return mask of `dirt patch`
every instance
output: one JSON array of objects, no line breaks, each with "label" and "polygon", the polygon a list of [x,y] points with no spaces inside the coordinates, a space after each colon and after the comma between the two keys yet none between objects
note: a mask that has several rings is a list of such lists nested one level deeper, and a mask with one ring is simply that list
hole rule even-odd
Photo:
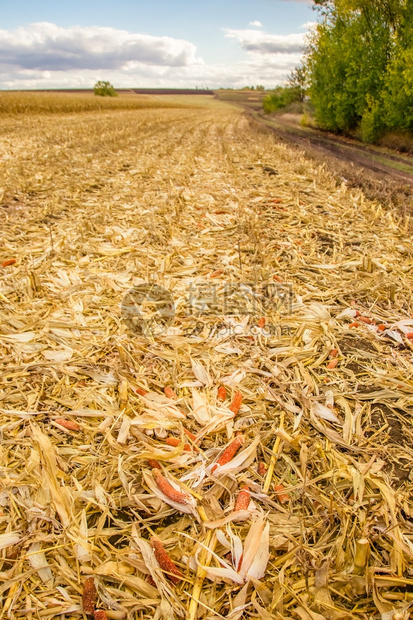
[{"label": "dirt patch", "polygon": [[[379,443],[382,447],[380,458],[387,462],[383,470],[391,476],[398,486],[410,479],[411,469],[411,460],[407,455],[410,451],[413,457],[413,437],[408,430],[410,423],[410,416],[408,412],[394,410],[382,402],[371,402],[371,408],[370,419],[366,433],[369,438],[376,434]],[[365,368],[372,354],[377,354],[378,350],[373,343],[365,339],[351,336],[346,336],[337,342],[341,352],[346,359],[345,368],[353,373],[359,382],[357,392],[364,402],[369,402],[368,394],[377,395],[380,385],[368,383],[363,384],[363,379],[368,381]]]},{"label": "dirt patch", "polygon": [[345,368],[353,373],[357,376],[364,372],[363,366],[359,362],[362,360],[366,360],[370,359],[372,353],[377,353],[377,349],[368,341],[364,339],[350,336],[346,336],[337,343],[343,356],[346,357]]},{"label": "dirt patch", "polygon": [[347,336],[337,342],[344,356],[348,354],[363,358],[364,356],[361,352],[373,353],[377,353],[377,348],[369,341],[365,339],[357,337]]},{"label": "dirt patch", "polygon": [[386,459],[387,447],[393,446],[397,447],[402,446],[413,451],[413,443],[412,439],[406,431],[406,426],[402,421],[404,417],[397,415],[394,411],[384,404],[378,402],[372,406],[371,415],[371,421],[372,431],[368,434],[372,435],[381,429],[383,429],[381,440],[384,448],[384,453],[382,457],[386,462],[385,471],[391,475],[394,480],[398,480],[401,484],[410,479],[412,468],[410,459],[404,454],[397,459]]}]

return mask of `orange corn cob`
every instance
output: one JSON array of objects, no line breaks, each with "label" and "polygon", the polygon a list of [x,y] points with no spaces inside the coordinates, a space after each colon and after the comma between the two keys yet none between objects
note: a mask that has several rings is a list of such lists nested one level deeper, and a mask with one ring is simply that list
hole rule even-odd
[{"label": "orange corn cob", "polygon": [[258,326],[259,328],[263,328],[265,327],[266,321],[265,317],[261,317],[258,322]]},{"label": "orange corn cob", "polygon": [[338,359],[336,358],[334,359],[332,359],[327,365],[327,369],[335,369],[337,367],[338,363]]},{"label": "orange corn cob", "polygon": [[164,388],[164,392],[166,397],[171,399],[176,400],[178,397],[174,390],[171,387],[167,386]]},{"label": "orange corn cob", "polygon": [[210,273],[209,277],[212,278],[218,277],[219,276],[223,274],[223,270],[221,269],[219,269],[215,271],[211,273]]},{"label": "orange corn cob", "polygon": [[242,403],[242,393],[240,392],[236,392],[234,396],[233,400],[229,408],[234,414],[235,416],[238,413]]},{"label": "orange corn cob", "polygon": [[362,316],[359,316],[358,320],[366,324],[372,324],[374,321],[370,318]]},{"label": "orange corn cob", "polygon": [[160,567],[167,575],[171,581],[175,584],[180,582],[183,576],[165,550],[159,538],[155,537],[151,537],[151,545],[153,548],[155,557]]},{"label": "orange corn cob", "polygon": [[56,423],[68,430],[76,431],[80,431],[81,430],[81,426],[76,422],[71,420],[67,420],[62,418],[59,418],[54,420]]},{"label": "orange corn cob", "polygon": [[337,357],[338,353],[338,350],[336,349],[332,349],[329,354],[331,358],[333,358]]},{"label": "orange corn cob", "polygon": [[151,575],[148,575],[146,579],[147,583],[152,586],[155,587],[156,587],[156,583],[152,577]]},{"label": "orange corn cob", "polygon": [[[167,445],[171,446],[172,447],[178,447],[180,444],[181,443],[179,439],[174,437],[167,437],[166,440]],[[191,451],[191,447],[189,444],[185,444],[184,446],[184,450],[187,451]]]},{"label": "orange corn cob", "polygon": [[348,327],[351,328],[355,328],[359,327],[359,323],[357,321],[353,321],[355,322],[350,323]]},{"label": "orange corn cob", "polygon": [[408,339],[413,339],[413,332],[409,332],[411,333],[407,333],[406,336]]},{"label": "orange corn cob", "polygon": [[285,489],[283,485],[275,485],[274,488],[275,493],[278,500],[281,504],[288,503],[290,499],[289,495],[285,493]]},{"label": "orange corn cob", "polygon": [[224,386],[220,386],[218,389],[218,399],[222,401],[224,401],[225,400],[227,395],[226,393],[226,389]]},{"label": "orange corn cob", "polygon": [[276,275],[273,275],[273,279],[276,281],[280,282],[281,284],[283,281],[283,280],[280,276]]},{"label": "orange corn cob", "polygon": [[158,469],[152,469],[152,475],[154,476],[155,482],[160,491],[161,491],[170,499],[175,502],[183,504],[188,504],[188,496],[184,493],[174,488],[160,472]]},{"label": "orange corn cob", "polygon": [[136,393],[142,396],[145,396],[148,392],[148,391],[138,387],[135,391],[136,391]]},{"label": "orange corn cob", "polygon": [[247,510],[248,506],[250,502],[250,494],[249,487],[245,484],[241,489],[238,495],[235,505],[234,510],[236,511],[243,510]]},{"label": "orange corn cob", "polygon": [[108,620],[108,615],[107,617],[106,611],[102,610],[96,610],[94,613],[94,620]]},{"label": "orange corn cob", "polygon": [[212,473],[219,466],[223,466],[233,459],[236,453],[245,441],[243,435],[238,436],[229,444],[220,457],[216,462],[212,469]]},{"label": "orange corn cob", "polygon": [[83,590],[82,601],[83,612],[87,615],[93,616],[95,611],[95,607],[97,598],[97,593],[93,577],[88,577],[85,582]]},{"label": "orange corn cob", "polygon": [[378,326],[378,330],[380,331],[384,331],[386,329],[386,325],[384,324],[379,324]]},{"label": "orange corn cob", "polygon": [[183,426],[183,431],[189,439],[190,439],[194,442],[198,441],[197,440],[196,436],[184,427]]},{"label": "orange corn cob", "polygon": [[13,259],[9,259],[2,262],[1,265],[4,268],[13,265],[17,262],[16,259],[12,258]]},{"label": "orange corn cob", "polygon": [[267,472],[267,467],[265,463],[266,462],[260,461],[258,464],[258,474],[261,476],[265,476],[265,475]]},{"label": "orange corn cob", "polygon": [[151,467],[151,469],[157,469],[161,470],[161,467],[159,463],[154,459],[148,459],[148,461],[147,462],[149,467]]}]

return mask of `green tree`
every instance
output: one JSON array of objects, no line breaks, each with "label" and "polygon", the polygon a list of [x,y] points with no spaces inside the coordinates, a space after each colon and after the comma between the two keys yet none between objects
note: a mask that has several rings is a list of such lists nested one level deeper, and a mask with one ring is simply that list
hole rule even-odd
[{"label": "green tree", "polygon": [[97,81],[94,87],[94,94],[98,96],[109,96],[113,97],[118,95],[117,94],[112,84],[108,81]]},{"label": "green tree", "polygon": [[290,77],[289,86],[301,87],[310,97],[316,120],[321,127],[338,132],[360,131],[362,139],[375,142],[387,130],[413,132],[413,0],[313,0],[320,19],[316,28],[311,34],[306,50],[303,67],[297,68]]},{"label": "green tree", "polygon": [[405,19],[399,33],[393,56],[388,64],[384,86],[380,96],[382,107],[382,111],[383,125],[390,130],[399,129],[403,131],[413,131],[413,13],[413,2],[409,2],[407,7]]},{"label": "green tree", "polygon": [[299,101],[303,102],[305,98],[306,91],[307,85],[307,78],[306,67],[304,64],[296,67],[290,74],[288,78],[288,86],[293,89],[298,93]]},{"label": "green tree", "polygon": [[413,0],[314,0],[322,19],[312,36],[307,47],[305,65],[311,99],[319,125],[330,130],[347,132],[360,126],[363,138],[367,140],[375,140],[388,126],[410,128],[412,119],[411,98],[412,94],[411,79],[411,53],[413,38],[410,34],[413,8]]},{"label": "green tree", "polygon": [[331,15],[328,21],[319,26],[310,45],[310,52],[308,58],[308,68],[310,76],[310,97],[315,110],[316,119],[322,127],[335,131],[348,131],[357,126],[370,100],[376,100],[383,84],[392,42],[390,34],[380,18],[370,21],[367,29],[365,21],[360,14],[354,15],[341,14],[335,11]]}]

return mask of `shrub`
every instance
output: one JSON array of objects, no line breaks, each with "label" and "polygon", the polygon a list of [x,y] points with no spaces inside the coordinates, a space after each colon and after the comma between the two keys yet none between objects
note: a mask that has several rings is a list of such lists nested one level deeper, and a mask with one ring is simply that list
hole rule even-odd
[{"label": "shrub", "polygon": [[99,81],[95,84],[94,89],[94,94],[98,96],[108,96],[112,97],[117,96],[117,94],[113,86],[110,82],[106,81]]},{"label": "shrub", "polygon": [[362,116],[360,126],[361,138],[363,142],[367,142],[374,143],[380,138],[384,130],[384,126],[382,112],[382,107],[378,101],[369,100],[369,104]]},{"label": "shrub", "polygon": [[284,108],[293,103],[301,101],[301,95],[300,90],[296,87],[280,87],[272,93],[264,97],[263,102],[263,108],[266,113],[270,113],[280,109]]}]

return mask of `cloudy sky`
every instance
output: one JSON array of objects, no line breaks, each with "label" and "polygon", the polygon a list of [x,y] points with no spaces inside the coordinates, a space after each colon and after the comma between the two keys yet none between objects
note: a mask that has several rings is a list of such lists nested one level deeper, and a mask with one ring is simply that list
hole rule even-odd
[{"label": "cloudy sky", "polygon": [[109,80],[117,87],[238,87],[261,84],[270,87],[283,82],[289,73],[299,62],[305,35],[316,16],[311,7],[311,0],[71,0],[65,3],[54,0],[15,0],[2,5],[0,27],[0,89],[91,87],[99,79]]}]

